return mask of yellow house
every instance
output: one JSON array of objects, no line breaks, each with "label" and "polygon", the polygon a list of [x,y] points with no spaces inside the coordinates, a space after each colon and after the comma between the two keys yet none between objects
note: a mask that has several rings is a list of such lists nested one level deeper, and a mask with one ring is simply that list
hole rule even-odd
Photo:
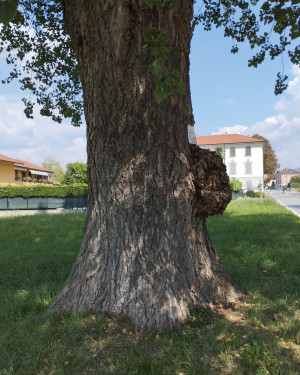
[{"label": "yellow house", "polygon": [[0,185],[17,184],[42,183],[52,183],[49,179],[51,175],[52,171],[25,161],[16,159],[13,159],[1,154],[0,155]]}]

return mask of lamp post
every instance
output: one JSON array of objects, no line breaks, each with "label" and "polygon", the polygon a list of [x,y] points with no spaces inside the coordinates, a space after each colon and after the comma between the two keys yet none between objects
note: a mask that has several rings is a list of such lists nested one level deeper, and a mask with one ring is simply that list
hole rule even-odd
[{"label": "lamp post", "polygon": [[258,187],[260,194],[260,199],[262,199],[262,185],[261,180],[259,180]]}]

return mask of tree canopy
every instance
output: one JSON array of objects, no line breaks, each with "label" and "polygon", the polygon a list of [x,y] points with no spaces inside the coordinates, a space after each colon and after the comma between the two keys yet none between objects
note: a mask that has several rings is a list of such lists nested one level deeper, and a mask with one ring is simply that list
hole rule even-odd
[{"label": "tree canopy", "polygon": [[56,181],[60,182],[63,180],[65,173],[65,172],[61,166],[60,162],[53,159],[49,156],[43,161],[42,165],[43,167],[52,171],[51,179]]},{"label": "tree canopy", "polygon": [[274,178],[274,175],[276,171],[280,166],[277,159],[276,154],[269,141],[264,137],[258,134],[254,134],[253,137],[261,139],[265,141],[264,150],[264,155],[263,153],[264,159],[264,174],[268,174],[267,182]]},{"label": "tree canopy", "polygon": [[299,175],[291,177],[290,182],[291,183],[296,183],[300,184],[300,173]]},{"label": "tree canopy", "polygon": [[87,184],[87,163],[76,162],[75,163],[71,163],[67,164],[66,168],[66,172],[62,180],[63,185],[64,184],[69,185],[76,183],[83,183]]},{"label": "tree canopy", "polygon": [[[61,122],[63,118],[70,118],[73,125],[80,125],[83,113],[83,106],[80,81],[77,68],[77,64],[68,33],[64,21],[64,0],[0,0],[0,20],[3,24],[1,31],[0,52],[6,52],[6,61],[13,68],[7,78],[2,78],[2,83],[8,83],[15,79],[20,81],[22,90],[27,90],[33,94],[24,96],[25,112],[28,117],[32,117],[34,104],[39,104],[41,115],[50,116],[55,121]],[[233,42],[232,53],[238,52],[238,44],[247,41],[255,55],[249,59],[248,65],[256,67],[264,61],[268,55],[272,59],[286,53],[293,64],[300,64],[300,46],[295,43],[300,34],[300,9],[298,0],[269,0],[262,2],[255,0],[202,0],[193,2],[200,8],[193,21],[193,27],[199,24],[206,30],[210,30],[213,26],[224,28],[224,37],[230,37]],[[184,93],[184,86],[180,78],[180,73],[172,68],[173,59],[180,51],[179,46],[168,46],[169,36],[160,26],[158,10],[157,25],[152,25],[145,36],[145,47],[153,53],[153,61],[149,66],[149,72],[155,77],[156,83],[155,95],[159,103],[172,92]],[[165,7],[176,8],[178,0],[143,0],[151,7]],[[278,73],[275,89],[277,95],[287,88],[287,76],[283,71]],[[120,0],[107,0],[102,12],[109,12]]]}]

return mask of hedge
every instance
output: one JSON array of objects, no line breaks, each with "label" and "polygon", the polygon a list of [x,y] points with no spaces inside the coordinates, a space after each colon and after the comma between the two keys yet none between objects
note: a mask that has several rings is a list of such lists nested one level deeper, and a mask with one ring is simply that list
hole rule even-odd
[{"label": "hedge", "polygon": [[32,197],[62,197],[60,198],[69,197],[82,197],[87,196],[87,184],[60,185],[47,185],[39,184],[30,186],[26,185],[12,185],[0,186],[0,198],[11,197],[25,197],[23,198]]},{"label": "hedge", "polygon": [[244,194],[248,197],[253,198],[260,198],[261,193],[262,194],[262,198],[265,198],[265,194],[264,193],[256,192],[252,191],[254,190],[249,190]]}]

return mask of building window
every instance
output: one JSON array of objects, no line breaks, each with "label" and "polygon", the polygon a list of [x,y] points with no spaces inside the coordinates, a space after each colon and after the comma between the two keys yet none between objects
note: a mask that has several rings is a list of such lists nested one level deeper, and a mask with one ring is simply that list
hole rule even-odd
[{"label": "building window", "polygon": [[252,185],[251,181],[246,181],[246,188],[247,190],[251,190],[252,189]]},{"label": "building window", "polygon": [[252,163],[250,162],[246,162],[245,165],[245,174],[252,174]]},{"label": "building window", "polygon": [[22,180],[24,181],[26,176],[26,172],[24,171],[22,171]]},{"label": "building window", "polygon": [[251,156],[251,148],[252,147],[249,146],[245,147],[245,156]]},{"label": "building window", "polygon": [[236,174],[236,163],[233,162],[229,164],[229,174],[234,175]]},{"label": "building window", "polygon": [[19,171],[15,170],[15,179],[17,182],[18,178],[18,172]]},{"label": "building window", "polygon": [[235,157],[235,147],[230,147],[230,157]]}]

